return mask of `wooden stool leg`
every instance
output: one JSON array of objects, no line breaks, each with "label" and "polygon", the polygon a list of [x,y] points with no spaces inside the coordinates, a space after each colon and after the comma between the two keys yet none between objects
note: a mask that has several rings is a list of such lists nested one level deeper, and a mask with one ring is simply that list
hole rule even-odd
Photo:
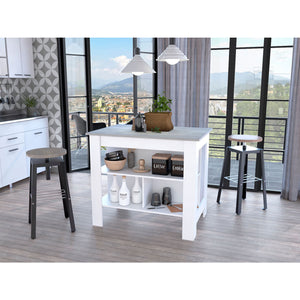
[{"label": "wooden stool leg", "polygon": [[239,167],[238,178],[237,194],[236,205],[236,214],[240,215],[241,211],[242,201],[243,183],[243,179],[245,162],[245,153],[242,152],[240,155]]},{"label": "wooden stool leg", "polygon": [[62,162],[61,165],[62,179],[64,182],[65,189],[67,200],[67,206],[69,218],[70,222],[71,232],[75,232],[76,229],[75,226],[74,218],[73,213],[71,199],[68,182],[66,170],[65,162]]},{"label": "wooden stool leg", "polygon": [[32,169],[33,171],[32,165],[30,160],[30,170],[29,187],[29,208],[28,219],[28,223],[31,224],[31,213],[32,199],[31,201],[32,197],[32,182],[33,178]]},{"label": "wooden stool leg", "polygon": [[64,172],[63,166],[63,162],[62,162],[58,164],[59,178],[62,195],[63,206],[64,210],[65,218],[67,218],[69,217],[67,200],[68,198],[66,184],[65,186],[66,180],[65,181],[64,176],[63,172]]},{"label": "wooden stool leg", "polygon": [[223,186],[225,173],[227,166],[228,159],[230,159],[230,155],[229,157],[227,156],[231,154],[230,153],[228,147],[227,147],[225,151],[224,161],[223,164],[221,176],[220,180],[219,191],[218,189],[217,203],[221,204],[220,203],[220,200],[222,188]]},{"label": "wooden stool leg", "polygon": [[31,238],[34,239],[36,238],[36,199],[37,181],[37,167],[33,166],[32,167],[32,177],[31,196]]},{"label": "wooden stool leg", "polygon": [[[247,177],[248,169],[248,154],[246,154],[245,156],[245,160],[244,175],[244,179],[246,175]],[[243,184],[243,191],[242,198],[243,200],[246,199],[247,186],[247,182],[245,181]]]},{"label": "wooden stool leg", "polygon": [[266,210],[267,208],[267,204],[266,189],[265,172],[264,159],[264,155],[263,150],[260,151],[261,165],[262,176],[263,192],[263,200],[264,208],[262,209]]}]

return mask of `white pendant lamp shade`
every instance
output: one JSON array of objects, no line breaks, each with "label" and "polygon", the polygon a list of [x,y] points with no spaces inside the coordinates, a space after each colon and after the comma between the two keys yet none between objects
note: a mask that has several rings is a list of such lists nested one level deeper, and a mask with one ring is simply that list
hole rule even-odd
[{"label": "white pendant lamp shade", "polygon": [[168,64],[173,65],[174,65],[181,61],[187,61],[189,60],[184,54],[175,44],[175,43],[174,39],[170,39],[170,44],[160,55],[157,59],[157,61],[167,62]]},{"label": "white pendant lamp shade", "polygon": [[135,53],[136,53],[132,59],[125,67],[121,72],[124,73],[131,73],[136,76],[139,76],[145,73],[156,73],[146,62],[141,56],[140,53],[140,49],[138,48],[136,48]]}]

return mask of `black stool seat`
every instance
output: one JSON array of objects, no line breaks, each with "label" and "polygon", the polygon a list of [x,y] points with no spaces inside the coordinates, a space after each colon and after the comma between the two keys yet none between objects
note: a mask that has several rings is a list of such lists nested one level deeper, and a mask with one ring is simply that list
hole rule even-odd
[{"label": "black stool seat", "polygon": [[[228,146],[225,151],[225,155],[224,160],[220,182],[217,199],[217,203],[220,203],[221,192],[224,184],[224,179],[238,183],[237,184],[236,213],[238,216],[241,212],[242,200],[246,198],[247,183],[252,181],[261,181],[263,186],[263,210],[267,209],[266,188],[265,178],[264,157],[264,151],[263,149],[250,146],[246,145],[245,141],[253,142],[262,141],[262,138],[257,136],[235,135],[228,138],[233,141],[242,142],[244,145],[234,146]],[[251,153],[255,153],[260,156],[262,175],[261,179],[247,174],[248,154],[253,154]],[[239,168],[238,175],[229,176],[225,176],[226,168],[231,156],[230,152],[238,153],[239,157]]]},{"label": "black stool seat", "polygon": [[46,167],[47,173],[47,179],[50,179],[50,167],[54,166],[58,167],[61,192],[65,217],[70,219],[71,232],[75,232],[75,225],[72,207],[70,194],[66,170],[65,163],[62,156],[66,154],[66,150],[62,148],[40,148],[38,149],[34,149],[26,152],[26,155],[31,158],[30,163],[30,174],[29,197],[29,222],[31,225],[31,238],[34,239],[36,238],[36,212],[37,190],[37,168],[42,167]]}]

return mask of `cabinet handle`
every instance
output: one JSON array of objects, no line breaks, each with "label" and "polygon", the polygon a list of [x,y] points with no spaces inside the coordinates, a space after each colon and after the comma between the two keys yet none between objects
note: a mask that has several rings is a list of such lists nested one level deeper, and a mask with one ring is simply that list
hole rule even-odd
[{"label": "cabinet handle", "polygon": [[41,132],[35,132],[34,134],[36,135],[41,134],[43,133]]},{"label": "cabinet handle", "polygon": [[18,137],[12,137],[14,138],[9,138],[7,139],[8,141],[18,139]]},{"label": "cabinet handle", "polygon": [[11,152],[19,150],[19,148],[13,148],[15,149],[10,149],[9,152]]},{"label": "cabinet handle", "polygon": [[13,74],[16,76],[22,76],[22,74]]},{"label": "cabinet handle", "polygon": [[24,74],[24,76],[31,76],[31,74]]}]

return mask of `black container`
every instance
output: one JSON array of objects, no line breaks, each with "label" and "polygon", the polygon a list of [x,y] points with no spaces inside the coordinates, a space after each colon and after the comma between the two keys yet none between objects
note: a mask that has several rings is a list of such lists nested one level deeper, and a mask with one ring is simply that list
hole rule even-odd
[{"label": "black container", "polygon": [[122,160],[124,159],[123,152],[122,150],[118,150],[120,151],[115,151],[107,153],[106,154],[106,160],[116,161],[117,160]]},{"label": "black container", "polygon": [[184,159],[183,155],[173,155],[171,159],[171,175],[174,176],[183,177],[184,171]]},{"label": "black container", "polygon": [[172,202],[171,188],[169,187],[164,187],[163,189],[162,204],[166,205],[170,205]]},{"label": "black container", "polygon": [[169,174],[170,170],[170,160],[171,154],[167,154],[157,153],[152,156],[152,174],[167,175]]},{"label": "black container", "polygon": [[158,193],[153,193],[152,196],[151,201],[151,205],[154,206],[160,206],[161,204],[160,198],[160,194]]}]

